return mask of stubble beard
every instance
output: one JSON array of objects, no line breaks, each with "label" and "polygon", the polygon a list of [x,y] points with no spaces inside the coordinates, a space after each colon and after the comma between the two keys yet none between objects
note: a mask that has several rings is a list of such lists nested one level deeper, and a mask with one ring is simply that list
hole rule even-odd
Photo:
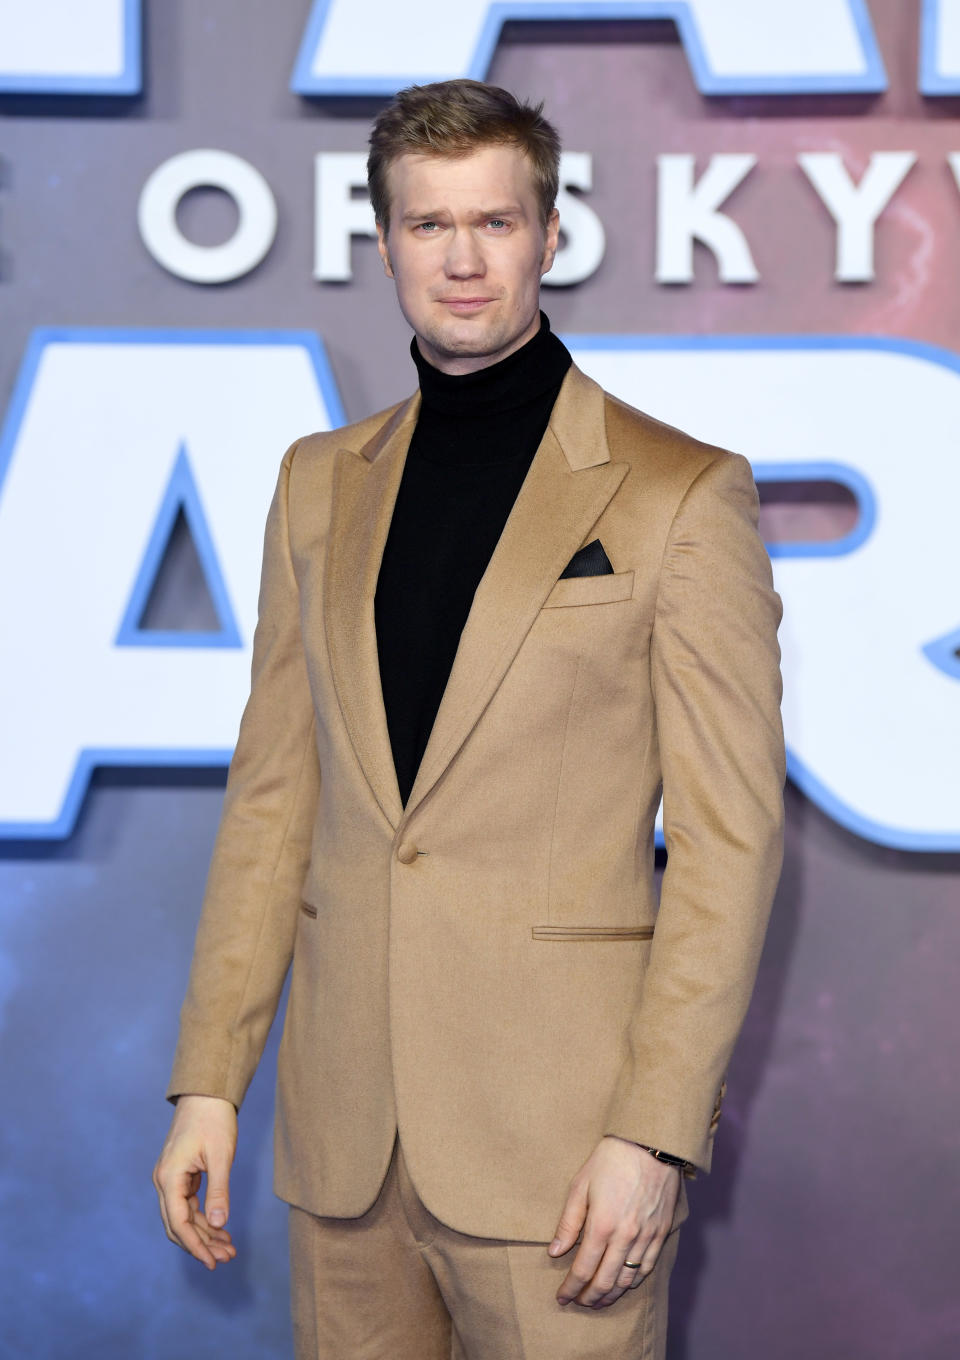
[{"label": "stubble beard", "polygon": [[530,317],[522,321],[509,317],[498,317],[492,326],[472,326],[469,322],[459,335],[454,333],[455,328],[421,323],[420,329],[414,328],[421,351],[427,357],[424,346],[440,359],[491,359],[494,363],[504,351],[510,352],[519,347],[518,340],[539,318],[539,302]]}]

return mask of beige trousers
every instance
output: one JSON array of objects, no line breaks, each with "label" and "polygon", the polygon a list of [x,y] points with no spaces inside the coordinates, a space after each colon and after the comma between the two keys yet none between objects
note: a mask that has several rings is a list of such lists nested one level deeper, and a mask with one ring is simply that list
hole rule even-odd
[{"label": "beige trousers", "polygon": [[397,1139],[385,1182],[374,1205],[358,1219],[319,1218],[292,1205],[290,1211],[291,1285],[296,1360],[661,1360],[665,1357],[668,1284],[677,1249],[679,1226],[686,1214],[686,1194],[682,1191],[675,1224],[652,1274],[610,1306],[598,1311],[572,1303],[561,1308],[554,1297],[576,1253],[574,1248],[558,1261],[548,1256],[545,1244],[470,1237],[445,1226],[422,1204],[411,1180]]}]

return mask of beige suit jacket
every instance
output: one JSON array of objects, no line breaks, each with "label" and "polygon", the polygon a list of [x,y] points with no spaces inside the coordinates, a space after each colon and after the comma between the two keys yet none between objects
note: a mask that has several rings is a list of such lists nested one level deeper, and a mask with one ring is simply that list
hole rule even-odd
[{"label": "beige suit jacket", "polygon": [[[570,1179],[605,1132],[663,1148],[707,1170],[725,1070],[748,1003],[781,860],[784,763],[777,637],[780,607],[757,526],[757,497],[748,462],[669,428],[611,398],[574,366],[565,379],[548,427],[476,594],[414,788],[401,807],[381,697],[373,593],[419,398],[342,430],[301,438],[285,454],[267,525],[251,695],[242,721],[211,866],[169,1093],[210,1093],[240,1104],[261,1054],[290,963],[293,975],[279,1058],[274,1187],[281,1197],[319,1215],[359,1217],[377,1197],[398,1125],[410,1172],[426,1205],[445,1223],[468,1234],[545,1242],[552,1236]],[[575,550],[599,536],[614,574],[558,579]],[[658,911],[653,874],[654,821],[663,788],[668,859]]]}]

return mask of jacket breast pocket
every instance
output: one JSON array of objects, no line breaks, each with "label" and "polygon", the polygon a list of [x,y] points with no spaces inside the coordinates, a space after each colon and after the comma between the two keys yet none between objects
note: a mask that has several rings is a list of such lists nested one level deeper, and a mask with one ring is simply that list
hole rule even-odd
[{"label": "jacket breast pocket", "polygon": [[543,602],[542,608],[611,603],[628,599],[633,595],[634,569],[622,572],[608,573],[595,576],[580,576],[560,579],[555,584]]}]

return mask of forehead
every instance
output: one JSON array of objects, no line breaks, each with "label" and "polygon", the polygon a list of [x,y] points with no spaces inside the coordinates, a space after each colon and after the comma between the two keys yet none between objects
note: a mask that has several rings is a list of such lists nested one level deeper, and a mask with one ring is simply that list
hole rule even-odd
[{"label": "forehead", "polygon": [[531,163],[521,148],[510,145],[483,146],[465,155],[454,157],[408,153],[397,158],[389,165],[388,178],[392,210],[405,211],[419,206],[435,211],[442,207],[497,207],[515,201],[526,207],[536,199]]}]

